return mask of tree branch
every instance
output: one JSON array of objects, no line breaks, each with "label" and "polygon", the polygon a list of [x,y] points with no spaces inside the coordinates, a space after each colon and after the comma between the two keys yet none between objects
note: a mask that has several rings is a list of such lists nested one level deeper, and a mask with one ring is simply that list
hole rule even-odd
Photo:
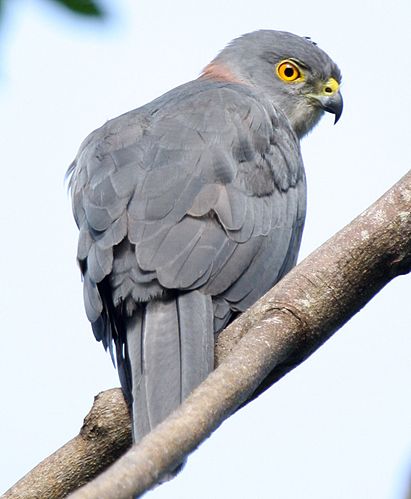
[{"label": "tree branch", "polygon": [[132,444],[131,431],[131,421],[121,389],[112,389],[101,393],[95,397],[93,407],[85,419],[79,434],[58,450],[44,460],[1,497],[20,499],[54,499],[65,497],[72,491],[91,480],[119,457]]},{"label": "tree branch", "polygon": [[[119,499],[142,493],[155,484],[164,473],[173,469],[231,414],[240,406],[260,393],[305,359],[356,313],[381,289],[392,279],[411,270],[411,171],[388,192],[355,220],[308,257],[260,300],[219,335],[216,345],[216,369],[171,416],[93,481],[72,495],[73,499],[100,498]],[[83,428],[79,436],[48,458],[5,494],[5,499],[30,497],[55,498],[63,496],[48,492],[59,473],[41,474],[46,467],[61,466],[60,476],[67,468],[64,456],[65,449],[82,436]],[[112,430],[101,455],[101,469],[114,460],[129,444],[123,426],[113,419],[107,423]],[[97,473],[97,464],[87,476],[83,475],[64,489],[66,491],[75,489]],[[116,438],[116,432],[123,432],[123,446],[110,455],[110,446]],[[31,484],[44,481],[44,490],[37,496],[30,491],[25,494]],[[72,446],[69,455],[84,468],[87,452],[76,458]],[[122,409],[109,404],[105,408],[107,413]],[[122,422],[127,421],[128,415],[123,404]]]}]

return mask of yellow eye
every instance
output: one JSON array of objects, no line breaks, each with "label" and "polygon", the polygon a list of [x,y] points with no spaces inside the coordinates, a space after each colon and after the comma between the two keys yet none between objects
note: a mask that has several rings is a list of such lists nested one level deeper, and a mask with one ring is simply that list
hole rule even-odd
[{"label": "yellow eye", "polygon": [[293,82],[302,77],[301,71],[295,63],[289,60],[281,61],[277,66],[276,71],[280,79],[287,82]]}]

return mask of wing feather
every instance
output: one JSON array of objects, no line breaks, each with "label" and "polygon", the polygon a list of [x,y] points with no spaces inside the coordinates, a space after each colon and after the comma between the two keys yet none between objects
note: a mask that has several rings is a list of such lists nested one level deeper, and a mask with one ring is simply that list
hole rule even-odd
[{"label": "wing feather", "polygon": [[[230,311],[244,310],[295,263],[305,214],[305,181],[298,140],[284,117],[249,86],[197,80],[171,92],[144,107],[126,114],[109,122],[86,139],[76,159],[71,182],[74,214],[80,229],[78,256],[85,276],[84,287],[87,315],[95,323],[102,313],[104,300],[112,300],[114,308],[126,304],[132,311],[135,303],[147,301],[173,289],[197,289],[214,297],[216,324],[226,324]],[[111,297],[99,287],[106,278],[110,281]]]}]

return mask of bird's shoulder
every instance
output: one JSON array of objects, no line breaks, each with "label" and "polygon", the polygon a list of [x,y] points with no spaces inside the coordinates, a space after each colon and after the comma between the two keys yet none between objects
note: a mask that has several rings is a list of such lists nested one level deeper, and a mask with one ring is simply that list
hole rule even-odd
[{"label": "bird's shoulder", "polygon": [[273,128],[278,139],[285,137],[298,141],[283,113],[274,107],[261,91],[249,85],[204,79],[200,78],[176,87],[148,103],[111,119],[90,134],[81,144],[77,159],[86,151],[94,150],[103,153],[115,149],[126,147],[131,144],[159,134],[169,127],[178,128],[178,133],[183,136],[186,130],[223,132],[225,128],[236,126],[246,128],[252,133],[258,131],[261,136],[265,133],[268,138]]},{"label": "bird's shoulder", "polygon": [[[121,165],[132,163],[145,175],[148,169],[160,169],[166,164],[179,168],[194,164],[201,160],[207,171],[206,176],[212,176],[207,180],[226,183],[236,176],[243,177],[244,188],[252,194],[263,195],[268,177],[272,177],[277,189],[286,190],[301,177],[302,164],[299,142],[285,116],[260,92],[252,86],[241,84],[197,79],[176,88],[147,104],[111,120],[90,134],[83,143],[73,164],[72,171],[81,185],[92,177],[99,178],[104,172],[102,167],[107,161]],[[230,164],[235,169],[230,172],[230,168],[210,170],[210,164]],[[256,170],[256,165],[262,167]]]}]

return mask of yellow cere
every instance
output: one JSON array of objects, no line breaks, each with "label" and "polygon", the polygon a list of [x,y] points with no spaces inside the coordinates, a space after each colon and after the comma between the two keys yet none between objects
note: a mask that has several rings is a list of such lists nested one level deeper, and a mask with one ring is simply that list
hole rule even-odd
[{"label": "yellow cere", "polygon": [[300,82],[304,80],[304,76],[301,70],[295,62],[291,60],[282,60],[276,67],[276,72],[278,77],[282,80],[289,83],[294,82]]},{"label": "yellow cere", "polygon": [[325,95],[332,95],[339,91],[339,84],[332,76],[324,85],[322,89],[322,94]]}]

